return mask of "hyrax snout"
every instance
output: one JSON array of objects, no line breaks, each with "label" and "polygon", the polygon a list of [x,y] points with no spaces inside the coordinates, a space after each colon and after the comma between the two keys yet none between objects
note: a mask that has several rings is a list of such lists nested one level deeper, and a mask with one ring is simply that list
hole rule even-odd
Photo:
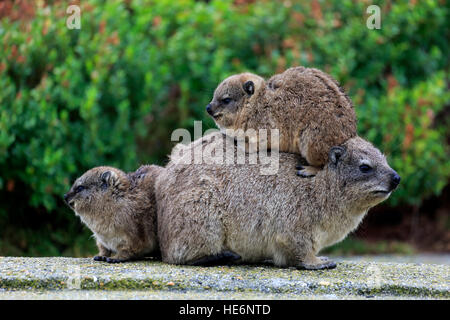
[{"label": "hyrax snout", "polygon": [[[202,138],[201,143],[195,142],[183,149],[183,155],[170,161],[155,183],[155,194],[158,205],[158,234],[163,261],[176,264],[204,264],[215,260],[222,261],[227,258],[236,261],[254,263],[271,260],[278,266],[290,266],[309,269],[333,268],[337,265],[328,259],[316,257],[320,250],[344,239],[348,233],[356,229],[370,208],[387,199],[400,182],[400,177],[387,163],[383,154],[368,142],[358,137],[351,138],[346,142],[329,150],[328,162],[315,176],[308,179],[299,179],[291,169],[298,162],[298,155],[282,152],[279,157],[279,172],[273,175],[260,175],[261,164],[232,164],[236,156],[236,146],[234,152],[225,152],[226,140],[231,138],[217,132]],[[191,157],[193,153],[205,150],[221,150],[224,158],[223,163],[193,164],[183,161],[184,156]]]},{"label": "hyrax snout", "polygon": [[[333,146],[342,144],[347,140],[356,136],[356,115],[351,101],[337,82],[329,75],[317,69],[300,67],[294,67],[272,77],[267,81],[255,74],[245,73],[231,76],[222,81],[216,89],[212,100],[207,107],[207,111],[213,118],[220,129],[228,135],[236,138],[240,134],[241,130],[246,131],[253,128],[257,133],[261,129],[271,130],[278,129],[280,134],[278,147],[281,152],[288,152],[300,154],[310,164],[298,172],[301,177],[311,177],[328,162],[328,150]],[[269,140],[268,148],[272,148]]]},{"label": "hyrax snout", "polygon": [[121,262],[141,257],[154,252],[158,250],[156,231],[156,206],[154,196],[154,180],[162,168],[155,166],[142,166],[137,171],[127,174],[118,169],[111,167],[101,166],[89,170],[76,180],[68,193],[64,195],[64,200],[80,219],[94,233],[99,251],[94,260],[105,261],[112,263]]}]

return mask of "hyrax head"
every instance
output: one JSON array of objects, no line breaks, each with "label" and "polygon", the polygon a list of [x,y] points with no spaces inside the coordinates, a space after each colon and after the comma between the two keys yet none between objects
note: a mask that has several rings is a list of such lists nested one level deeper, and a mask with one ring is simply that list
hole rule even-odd
[{"label": "hyrax head", "polygon": [[214,119],[218,127],[222,129],[232,128],[239,113],[245,105],[248,100],[257,95],[265,83],[265,80],[257,75],[250,73],[243,73],[231,76],[222,81],[216,89],[212,101],[206,106],[206,110],[210,116]]},{"label": "hyrax head", "polygon": [[400,183],[400,176],[388,164],[384,155],[370,143],[359,137],[348,139],[343,145],[330,148],[329,157],[328,170],[336,179],[340,190],[345,196],[345,200],[355,207],[363,209],[367,209],[387,199],[391,193]]},{"label": "hyrax head", "polygon": [[91,215],[100,214],[113,206],[113,196],[119,192],[123,182],[123,179],[119,179],[125,175],[122,171],[112,167],[101,166],[103,167],[96,167],[87,171],[75,181],[68,193],[64,194],[64,199],[68,206],[75,211],[76,215]]}]

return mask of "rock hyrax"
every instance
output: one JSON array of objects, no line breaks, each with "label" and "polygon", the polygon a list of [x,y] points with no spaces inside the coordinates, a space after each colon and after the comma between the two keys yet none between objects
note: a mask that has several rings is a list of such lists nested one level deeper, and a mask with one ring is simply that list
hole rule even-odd
[{"label": "rock hyrax", "polygon": [[[239,129],[243,130],[254,129],[257,134],[259,129],[278,129],[280,134],[279,151],[299,154],[308,162],[309,166],[304,167],[297,173],[304,178],[314,175],[328,160],[328,152],[332,146],[340,145],[350,138],[355,137],[357,133],[356,127],[357,123],[356,115],[351,101],[337,82],[329,75],[317,69],[300,67],[288,68],[284,73],[275,75],[266,82],[260,77],[254,74],[246,73],[231,76],[225,79],[216,89],[212,100],[207,107],[207,111],[214,119],[218,127],[229,136],[239,135]],[[267,142],[269,149],[272,143],[269,138]]]},{"label": "rock hyrax", "polygon": [[[298,160],[298,154],[280,153],[280,169],[277,175],[260,175],[259,165],[183,164],[179,161],[171,160],[155,181],[155,195],[158,206],[157,211],[158,235],[163,262],[177,264],[201,264],[225,258],[238,259],[242,262],[256,263],[271,259],[276,266],[290,266],[309,269],[334,268],[335,262],[316,256],[321,249],[343,240],[347,234],[356,229],[370,208],[387,199],[400,182],[400,177],[387,163],[383,154],[371,144],[359,137],[353,137],[340,146],[333,146],[329,152],[329,162],[315,176],[308,179],[299,179],[291,169]],[[193,151],[192,146],[209,149],[213,143],[222,148],[225,139],[232,139],[219,132],[203,137],[204,143],[193,143],[183,151]],[[224,157],[234,157],[233,152],[223,152]]]},{"label": "rock hyrax", "polygon": [[154,181],[161,167],[148,165],[140,167],[137,171],[127,174],[116,168],[103,166],[91,169],[78,178],[69,191],[64,197],[65,201],[80,219],[91,229],[96,239],[99,252],[94,260],[115,263],[137,258],[150,253],[158,249],[156,233],[156,208],[154,196]]}]

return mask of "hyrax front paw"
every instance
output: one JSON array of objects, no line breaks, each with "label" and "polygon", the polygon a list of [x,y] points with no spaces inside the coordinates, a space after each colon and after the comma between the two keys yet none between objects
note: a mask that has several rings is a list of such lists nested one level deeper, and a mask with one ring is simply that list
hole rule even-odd
[{"label": "hyrax front paw", "polygon": [[106,261],[107,257],[98,255],[99,256],[94,256],[93,260],[96,261]]},{"label": "hyrax front paw", "polygon": [[318,263],[311,264],[309,263],[300,263],[297,265],[297,269],[302,270],[315,270],[332,269],[336,268],[337,264],[333,261],[323,257],[320,257]]},{"label": "hyrax front paw", "polygon": [[109,263],[120,263],[128,261],[126,260],[128,259],[123,259],[111,258],[107,257],[105,261]]},{"label": "hyrax front paw", "polygon": [[298,169],[297,174],[297,176],[299,176],[303,178],[308,178],[313,177],[317,174],[318,170],[317,168],[310,166],[305,166],[297,165],[296,169]]}]

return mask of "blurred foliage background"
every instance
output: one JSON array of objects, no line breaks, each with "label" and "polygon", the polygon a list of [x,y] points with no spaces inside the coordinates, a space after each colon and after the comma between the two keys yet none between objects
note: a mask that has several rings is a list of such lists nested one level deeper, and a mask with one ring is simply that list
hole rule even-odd
[{"label": "blurred foliage background", "polygon": [[[359,133],[386,153],[389,163],[403,176],[401,185],[388,202],[373,213],[384,221],[384,231],[407,220],[408,239],[413,227],[437,234],[438,250],[450,251],[448,191],[450,172],[449,136],[450,131],[449,56],[449,10],[447,1],[361,1],[339,0],[233,1],[153,0],[103,1],[17,1],[0,1],[0,255],[62,255],[83,256],[96,252],[90,233],[63,203],[62,197],[76,177],[93,166],[110,165],[132,171],[142,163],[164,164],[171,147],[170,134],[176,128],[193,129],[193,120],[202,120],[204,130],[215,126],[204,110],[218,82],[234,73],[248,71],[267,77],[296,65],[320,68],[334,76],[345,88],[353,100],[359,119]],[[338,252],[363,252],[411,251],[410,246],[398,245],[394,236],[394,244],[366,245],[359,240],[347,241],[334,248]],[[366,27],[366,7],[377,3],[381,9],[381,30],[371,30]],[[81,9],[81,30],[71,30],[66,27],[67,6],[77,3]],[[373,234],[369,220],[362,229],[362,238]],[[421,219],[435,223],[428,230]],[[422,242],[420,232],[416,242]]]}]

